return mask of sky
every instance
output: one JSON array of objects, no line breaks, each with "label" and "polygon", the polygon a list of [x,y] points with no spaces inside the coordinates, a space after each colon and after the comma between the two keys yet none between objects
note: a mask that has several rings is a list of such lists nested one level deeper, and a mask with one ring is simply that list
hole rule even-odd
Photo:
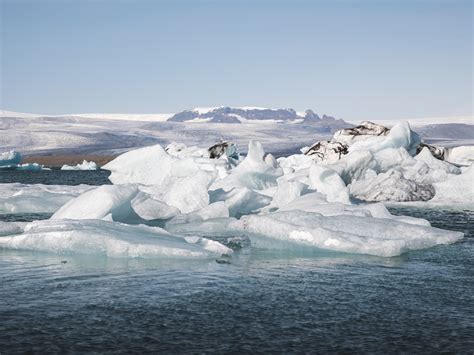
[{"label": "sky", "polygon": [[387,119],[473,115],[473,2],[457,0],[364,0],[357,1],[261,0],[113,0],[1,0],[1,38],[0,109],[47,114],[87,113],[169,113],[200,106],[259,106],[277,108],[311,109],[345,119]]}]

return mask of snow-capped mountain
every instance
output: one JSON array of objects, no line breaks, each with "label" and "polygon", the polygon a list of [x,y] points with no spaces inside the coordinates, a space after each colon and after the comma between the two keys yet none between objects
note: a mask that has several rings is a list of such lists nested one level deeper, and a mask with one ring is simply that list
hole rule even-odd
[{"label": "snow-capped mountain", "polygon": [[[168,121],[175,122],[200,122],[223,123],[244,123],[261,121],[279,123],[302,123],[307,124],[325,122],[334,122],[339,121],[332,117],[325,115],[321,117],[310,109],[302,113],[297,112],[293,109],[274,109],[258,107],[230,107],[220,106],[222,107],[202,108],[197,108],[180,112],[172,116]],[[344,121],[338,120],[342,123]]]}]

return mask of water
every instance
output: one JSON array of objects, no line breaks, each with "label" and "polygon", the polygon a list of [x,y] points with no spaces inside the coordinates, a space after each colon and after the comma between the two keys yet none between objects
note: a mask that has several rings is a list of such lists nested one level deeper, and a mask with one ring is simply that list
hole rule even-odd
[{"label": "water", "polygon": [[49,170],[37,171],[28,171],[10,170],[2,169],[0,172],[0,183],[11,183],[13,182],[27,184],[63,185],[77,185],[81,184],[96,185],[111,184],[107,177],[110,175],[110,171],[105,170],[85,171],[71,171],[55,169],[48,171]]},{"label": "water", "polygon": [[[395,259],[333,253],[318,256],[253,249],[248,243],[236,250],[229,265],[215,262],[164,262],[157,260],[129,259],[125,260],[0,250],[0,352],[171,352],[175,353],[216,352],[320,352],[428,353],[439,352],[471,353],[474,348],[474,212],[393,208],[392,213],[406,214],[429,219],[434,226],[466,232],[467,236],[462,242],[409,253]],[[36,219],[42,216],[8,216],[8,218]]]}]

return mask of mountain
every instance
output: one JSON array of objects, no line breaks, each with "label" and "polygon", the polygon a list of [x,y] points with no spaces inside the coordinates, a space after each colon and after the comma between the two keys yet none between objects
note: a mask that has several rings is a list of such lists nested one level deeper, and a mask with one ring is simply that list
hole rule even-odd
[{"label": "mountain", "polygon": [[263,122],[286,123],[295,123],[312,124],[324,122],[327,123],[334,123],[338,120],[341,124],[345,121],[335,119],[330,116],[323,115],[322,118],[311,110],[308,110],[303,113],[299,113],[292,109],[274,109],[255,107],[223,107],[203,108],[196,108],[191,110],[187,110],[177,113],[167,120],[171,122],[192,122],[196,123],[200,122],[217,123],[234,123],[236,124],[262,121]]}]

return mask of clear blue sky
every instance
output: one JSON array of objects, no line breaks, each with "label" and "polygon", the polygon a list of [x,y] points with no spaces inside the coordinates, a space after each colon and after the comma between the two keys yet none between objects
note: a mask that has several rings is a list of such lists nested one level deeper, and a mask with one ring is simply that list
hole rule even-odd
[{"label": "clear blue sky", "polygon": [[137,113],[174,112],[197,106],[251,106],[306,108],[348,119],[405,118],[472,114],[473,106],[473,4],[471,0],[393,1],[307,1],[231,0],[211,1],[171,0],[167,1],[57,0],[1,0],[1,109],[51,114],[96,112]]}]

